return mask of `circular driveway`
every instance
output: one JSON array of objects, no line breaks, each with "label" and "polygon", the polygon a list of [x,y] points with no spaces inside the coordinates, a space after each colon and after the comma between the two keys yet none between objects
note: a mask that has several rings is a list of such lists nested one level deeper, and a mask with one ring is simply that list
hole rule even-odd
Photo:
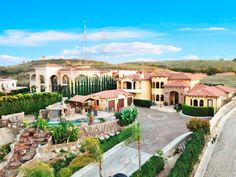
[{"label": "circular driveway", "polygon": [[[186,127],[186,122],[191,118],[187,118],[175,112],[170,113],[162,112],[153,109],[145,108],[138,107],[139,114],[138,116],[138,120],[140,124],[142,129],[142,133],[141,150],[148,153],[153,154],[157,151],[156,150],[164,147],[177,137],[184,133],[188,132],[188,129]],[[136,143],[135,143],[131,146],[135,148],[136,148]]]}]

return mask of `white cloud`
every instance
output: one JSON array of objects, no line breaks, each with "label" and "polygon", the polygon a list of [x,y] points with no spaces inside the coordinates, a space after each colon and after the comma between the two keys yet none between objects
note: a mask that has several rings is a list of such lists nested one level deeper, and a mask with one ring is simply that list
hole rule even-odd
[{"label": "white cloud", "polygon": [[189,55],[184,57],[183,58],[183,59],[188,60],[199,60],[200,58],[196,55]]},{"label": "white cloud", "polygon": [[1,56],[0,54],[0,59],[1,65],[5,65],[6,66],[14,64],[16,64],[24,62],[28,60],[26,57],[14,56],[3,54]]},{"label": "white cloud", "polygon": [[94,54],[104,53],[109,54],[113,56],[123,56],[121,57],[128,56],[137,56],[149,54],[150,55],[159,55],[163,53],[170,52],[178,52],[182,50],[181,48],[173,46],[173,45],[163,45],[154,44],[146,42],[128,42],[126,43],[122,42],[118,42],[116,43],[115,42],[111,43],[102,45],[97,45],[90,47],[86,48],[79,48],[77,47],[71,50],[67,49],[63,50],[62,55],[78,55],[82,54],[86,51],[87,53]]},{"label": "white cloud", "polygon": [[[52,30],[33,32],[22,30],[6,30],[1,34],[0,35],[0,45],[13,46],[28,46],[41,45],[49,42],[64,41],[83,41],[83,34],[82,32],[78,33],[72,32],[65,32]],[[106,28],[104,29],[98,29],[87,33],[87,40],[95,41],[98,40],[109,40],[120,39],[141,38],[157,36],[161,35],[161,34],[146,30],[131,28]]]},{"label": "white cloud", "polygon": [[177,30],[184,31],[229,31],[229,29],[222,27],[209,27],[207,28],[180,28]]}]

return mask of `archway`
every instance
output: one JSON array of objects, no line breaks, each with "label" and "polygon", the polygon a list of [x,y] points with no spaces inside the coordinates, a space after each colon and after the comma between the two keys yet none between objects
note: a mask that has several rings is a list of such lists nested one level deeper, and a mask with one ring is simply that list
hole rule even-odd
[{"label": "archway", "polygon": [[59,91],[58,90],[58,77],[56,75],[52,75],[50,78],[51,90],[53,92]]},{"label": "archway", "polygon": [[127,82],[123,82],[124,88],[125,89],[132,89],[132,82],[126,81]]},{"label": "archway", "polygon": [[175,91],[171,91],[170,93],[169,100],[170,105],[175,105],[179,103],[179,93]]}]

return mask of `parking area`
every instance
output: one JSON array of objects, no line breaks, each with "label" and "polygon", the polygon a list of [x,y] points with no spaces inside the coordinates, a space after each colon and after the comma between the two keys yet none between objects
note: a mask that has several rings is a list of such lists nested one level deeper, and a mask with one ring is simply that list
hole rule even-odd
[{"label": "parking area", "polygon": [[[184,133],[188,132],[188,129],[186,127],[186,122],[190,119],[188,118],[183,116],[178,113],[174,112],[160,112],[160,111],[147,108],[144,108],[138,107],[139,112],[138,121],[140,122],[142,129],[142,140],[141,145],[142,151],[152,154],[154,154],[155,153],[157,149],[165,147],[165,146],[177,137]],[[131,146],[135,147],[135,144]]]}]

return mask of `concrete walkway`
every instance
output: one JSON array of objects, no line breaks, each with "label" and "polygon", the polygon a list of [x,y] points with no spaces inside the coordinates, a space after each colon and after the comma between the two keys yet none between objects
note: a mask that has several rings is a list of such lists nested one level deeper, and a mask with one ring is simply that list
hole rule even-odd
[{"label": "concrete walkway", "polygon": [[236,124],[236,111],[232,112],[232,116],[226,123],[213,152],[211,159],[208,165],[208,167],[204,176],[207,177],[235,177],[236,175]]},{"label": "concrete walkway", "polygon": [[[123,145],[123,143],[121,143],[116,146],[104,154],[103,164],[102,169],[103,167],[103,177],[109,177],[117,173],[121,173],[125,174],[129,176],[138,169],[138,157],[137,150],[133,148]],[[72,177],[99,177],[98,168],[99,167],[95,164],[90,164],[73,174]],[[141,153],[142,164],[148,160],[152,155],[144,152]]]}]

